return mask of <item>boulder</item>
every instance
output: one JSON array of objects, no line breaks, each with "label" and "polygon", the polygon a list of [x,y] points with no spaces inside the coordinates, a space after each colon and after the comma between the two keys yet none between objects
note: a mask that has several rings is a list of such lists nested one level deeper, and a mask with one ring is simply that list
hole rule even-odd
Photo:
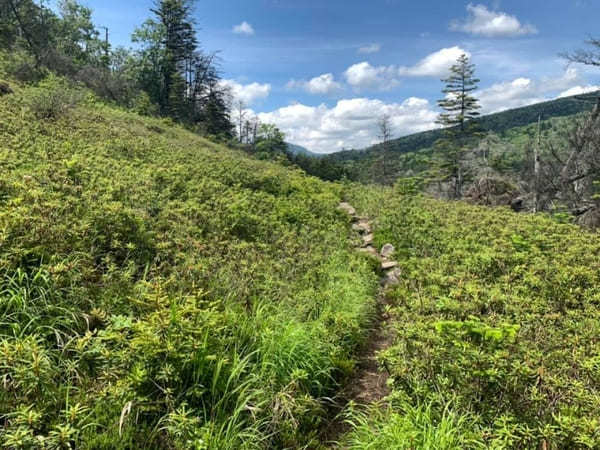
[{"label": "boulder", "polygon": [[388,270],[396,268],[398,265],[399,264],[395,261],[384,261],[381,266],[382,270]]},{"label": "boulder", "polygon": [[381,256],[385,258],[389,258],[390,257],[394,254],[395,250],[395,247],[391,244],[388,243],[383,246],[381,250]]},{"label": "boulder", "polygon": [[13,91],[8,83],[3,81],[0,81],[0,96],[11,94],[13,93]]},{"label": "boulder", "polygon": [[474,181],[465,194],[466,199],[476,204],[488,206],[512,206],[513,201],[519,196],[519,192],[517,188],[509,182],[498,177],[489,176],[485,176]]},{"label": "boulder", "polygon": [[396,285],[400,283],[400,279],[401,273],[400,269],[397,268],[388,272],[384,280],[384,284],[387,285]]}]

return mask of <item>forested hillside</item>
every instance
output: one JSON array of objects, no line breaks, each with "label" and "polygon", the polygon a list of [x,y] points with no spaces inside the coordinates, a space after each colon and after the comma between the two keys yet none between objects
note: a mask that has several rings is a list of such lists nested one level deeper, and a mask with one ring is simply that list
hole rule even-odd
[{"label": "forested hillside", "polygon": [[[531,140],[536,138],[538,119],[542,119],[544,130],[548,129],[552,123],[560,123],[563,128],[569,123],[569,118],[573,118],[584,112],[592,110],[594,94],[583,96],[573,96],[483,116],[478,121],[482,133],[489,135],[492,140],[505,142],[509,154],[516,144],[519,144],[522,161],[526,156],[527,137]],[[323,161],[315,161],[305,158],[299,158],[299,164],[311,173],[330,179],[345,177],[355,181],[381,183],[382,145],[378,144],[369,148],[344,151],[322,156]],[[405,176],[413,176],[429,169],[434,145],[443,135],[443,129],[437,129],[390,140],[388,144],[386,163],[394,178]],[[507,154],[501,158],[510,158]]]}]

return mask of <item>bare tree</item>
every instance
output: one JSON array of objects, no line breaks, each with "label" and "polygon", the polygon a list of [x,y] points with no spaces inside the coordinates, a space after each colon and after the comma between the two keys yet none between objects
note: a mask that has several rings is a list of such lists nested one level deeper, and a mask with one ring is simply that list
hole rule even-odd
[{"label": "bare tree", "polygon": [[595,66],[600,68],[600,39],[594,38],[589,38],[585,43],[591,48],[587,49],[579,49],[573,52],[565,53],[561,55],[564,58],[573,63]]},{"label": "bare tree", "polygon": [[540,180],[539,194],[540,210],[556,200],[563,204],[576,216],[582,215],[591,209],[598,207],[593,200],[594,184],[600,177],[600,99],[598,99],[594,110],[583,117],[567,132],[566,137],[567,146],[566,151],[562,151],[551,141],[545,143],[547,154],[543,161],[539,162],[539,174]]},{"label": "bare tree", "polygon": [[377,124],[378,128],[378,138],[380,139],[382,147],[382,154],[381,158],[382,174],[383,182],[384,184],[388,182],[388,169],[387,165],[388,161],[389,141],[391,140],[392,131],[391,130],[391,117],[387,114],[383,114],[378,120]]},{"label": "bare tree", "polygon": [[237,117],[239,136],[239,142],[242,143],[244,134],[243,135],[244,128],[243,130],[245,119],[247,114],[246,109],[246,104],[241,100],[237,100],[235,104],[235,109]]}]

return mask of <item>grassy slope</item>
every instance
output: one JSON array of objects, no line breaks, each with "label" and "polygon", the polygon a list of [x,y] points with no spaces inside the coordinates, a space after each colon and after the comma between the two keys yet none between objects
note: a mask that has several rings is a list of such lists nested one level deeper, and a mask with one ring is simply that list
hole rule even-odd
[{"label": "grassy slope", "polygon": [[336,210],[341,189],[284,167],[250,159],[165,122],[115,110],[86,97],[85,103],[51,120],[38,120],[27,105],[44,103],[52,93],[61,95],[60,83],[51,81],[38,88],[19,88],[15,94],[0,98],[0,405],[0,446],[17,448],[75,446],[79,448],[246,448],[300,446],[310,443],[324,413],[324,397],[334,394],[337,381],[352,368],[352,353],[364,337],[364,329],[372,313],[376,278],[367,262],[354,254],[348,244],[349,219]]},{"label": "grassy slope", "polygon": [[401,284],[390,292],[397,329],[396,343],[380,357],[390,371],[393,389],[388,408],[350,415],[356,429],[347,436],[348,447],[357,449],[418,448],[600,448],[600,241],[597,235],[540,215],[518,215],[504,208],[492,209],[399,194],[399,186],[394,194],[390,189],[356,188],[349,195],[359,210],[376,218],[376,243],[393,242],[403,274]]}]

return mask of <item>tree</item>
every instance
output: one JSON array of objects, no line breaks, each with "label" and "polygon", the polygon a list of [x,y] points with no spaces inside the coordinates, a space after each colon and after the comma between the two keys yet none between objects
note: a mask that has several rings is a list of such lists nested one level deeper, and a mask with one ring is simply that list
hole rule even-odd
[{"label": "tree", "polygon": [[442,81],[446,84],[442,91],[445,95],[444,99],[438,101],[438,105],[445,111],[439,115],[436,122],[445,128],[444,137],[436,143],[437,150],[441,155],[441,168],[444,179],[453,181],[455,198],[461,198],[465,175],[463,166],[465,154],[467,147],[478,134],[478,129],[476,120],[479,115],[480,106],[477,98],[472,94],[476,89],[480,80],[474,77],[475,67],[468,56],[463,54],[458,58],[456,63],[450,69],[450,76]]},{"label": "tree", "polygon": [[379,119],[377,123],[378,129],[378,137],[381,141],[382,153],[381,159],[382,175],[382,180],[384,184],[388,182],[388,178],[389,176],[387,164],[388,160],[389,142],[391,139],[392,130],[391,132],[391,117],[387,114],[383,114]]},{"label": "tree", "polygon": [[580,49],[570,53],[566,53],[562,55],[565,58],[570,62],[575,63],[593,66],[600,67],[600,39],[595,38],[591,38],[586,41],[586,44],[591,48],[587,49]]},{"label": "tree", "polygon": [[285,136],[274,124],[260,124],[257,135],[255,148],[257,153],[263,158],[267,158],[271,159],[275,156],[283,154],[287,149],[287,145],[285,142]]},{"label": "tree", "polygon": [[247,142],[248,130],[249,126],[247,126],[245,131],[244,127],[245,123],[249,122],[245,120],[246,118],[246,107],[245,103],[241,100],[236,100],[235,107],[236,117],[238,128],[238,136],[240,144],[244,141],[244,132],[246,131],[245,135],[246,135],[246,140]]}]

